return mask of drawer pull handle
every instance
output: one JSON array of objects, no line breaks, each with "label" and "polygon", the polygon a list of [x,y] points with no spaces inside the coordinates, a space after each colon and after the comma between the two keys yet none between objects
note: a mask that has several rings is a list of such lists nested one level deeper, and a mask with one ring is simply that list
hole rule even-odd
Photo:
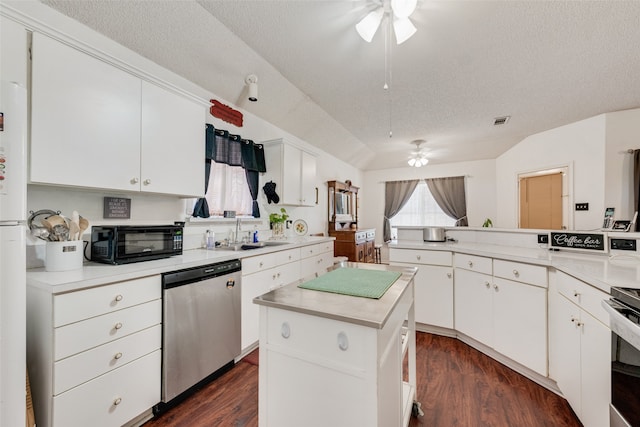
[{"label": "drawer pull handle", "polygon": [[339,332],[337,336],[337,338],[338,346],[340,350],[345,351],[348,349],[349,345],[347,334],[343,332]]},{"label": "drawer pull handle", "polygon": [[259,267],[263,267],[263,262],[260,262],[259,265]]},{"label": "drawer pull handle", "polygon": [[151,184],[151,180],[149,179],[145,179],[143,182],[144,185],[149,185]]},{"label": "drawer pull handle", "polygon": [[452,277],[452,274],[451,273],[447,273],[447,277],[450,278]]},{"label": "drawer pull handle", "polygon": [[133,178],[129,181],[133,184],[137,184],[139,181],[140,180],[136,177]]},{"label": "drawer pull handle", "polygon": [[281,334],[283,338],[287,339],[290,337],[291,333],[290,326],[288,322],[283,322],[282,326],[281,327]]},{"label": "drawer pull handle", "polygon": [[514,268],[513,273],[515,277],[519,277],[519,273],[517,269],[516,271]]},{"label": "drawer pull handle", "polygon": [[116,302],[122,301],[123,297],[120,293],[119,295],[116,296],[115,299]]},{"label": "drawer pull handle", "polygon": [[496,292],[500,291],[499,290],[499,289],[498,285],[494,284],[493,287]]},{"label": "drawer pull handle", "polygon": [[485,281],[485,285],[487,289],[489,289],[491,285],[490,284],[488,281]]},{"label": "drawer pull handle", "polygon": [[471,269],[473,266],[473,262],[472,261],[468,261],[468,265]]},{"label": "drawer pull handle", "polygon": [[115,406],[119,405],[122,401],[123,400],[119,397],[115,399],[113,403]]},{"label": "drawer pull handle", "polygon": [[122,358],[123,354],[120,352],[119,352],[115,354],[114,359],[118,360],[118,359]]},{"label": "drawer pull handle", "polygon": [[123,326],[124,325],[120,322],[119,322],[115,324],[114,328],[117,330],[121,329]]},{"label": "drawer pull handle", "polygon": [[419,255],[416,256],[417,260],[421,260],[421,256]]}]

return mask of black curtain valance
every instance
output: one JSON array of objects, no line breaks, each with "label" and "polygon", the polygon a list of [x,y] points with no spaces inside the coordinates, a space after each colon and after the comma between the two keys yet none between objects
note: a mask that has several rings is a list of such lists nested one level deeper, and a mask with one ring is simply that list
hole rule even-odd
[{"label": "black curtain valance", "polygon": [[207,124],[206,159],[232,166],[240,166],[247,170],[261,172],[266,172],[266,167],[264,153],[264,148],[262,144],[255,144],[251,139],[243,139],[240,135],[230,134],[227,130],[219,129],[215,129],[212,124]]}]

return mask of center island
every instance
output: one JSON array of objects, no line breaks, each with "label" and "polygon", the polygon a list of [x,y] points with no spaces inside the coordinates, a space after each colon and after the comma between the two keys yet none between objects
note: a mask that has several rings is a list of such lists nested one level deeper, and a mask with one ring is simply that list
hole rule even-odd
[{"label": "center island", "polygon": [[[361,263],[340,263],[318,278],[302,283],[292,283],[257,297],[253,301],[260,306],[259,381],[259,427],[266,427],[344,427],[363,426],[396,427],[407,426],[412,413],[420,411],[420,405],[415,401],[416,377],[414,298],[414,279],[417,268]],[[403,382],[403,359],[407,358],[407,381]]]}]

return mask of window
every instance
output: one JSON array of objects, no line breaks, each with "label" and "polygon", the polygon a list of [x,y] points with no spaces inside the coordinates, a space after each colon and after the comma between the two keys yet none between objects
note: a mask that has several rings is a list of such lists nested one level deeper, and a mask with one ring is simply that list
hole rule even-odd
[{"label": "window", "polygon": [[435,201],[425,181],[421,179],[409,200],[400,211],[400,212],[390,219],[390,223],[392,228],[392,238],[396,238],[397,234],[396,230],[396,226],[455,226],[456,220],[445,214]]},{"label": "window", "polygon": [[212,162],[208,189],[206,197],[209,208],[210,215],[222,217],[225,210],[231,210],[236,211],[237,216],[252,216],[252,200],[247,181],[245,171],[241,166],[232,166],[222,163]]}]

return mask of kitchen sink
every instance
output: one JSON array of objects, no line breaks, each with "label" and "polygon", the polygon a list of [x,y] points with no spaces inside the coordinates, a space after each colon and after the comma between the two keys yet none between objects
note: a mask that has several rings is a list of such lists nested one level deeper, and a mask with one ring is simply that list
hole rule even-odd
[{"label": "kitchen sink", "polygon": [[216,249],[223,250],[234,251],[238,251],[256,249],[272,246],[276,246],[285,245],[289,244],[289,242],[283,241],[263,241],[255,243],[235,243],[228,246],[222,246],[216,247]]}]

